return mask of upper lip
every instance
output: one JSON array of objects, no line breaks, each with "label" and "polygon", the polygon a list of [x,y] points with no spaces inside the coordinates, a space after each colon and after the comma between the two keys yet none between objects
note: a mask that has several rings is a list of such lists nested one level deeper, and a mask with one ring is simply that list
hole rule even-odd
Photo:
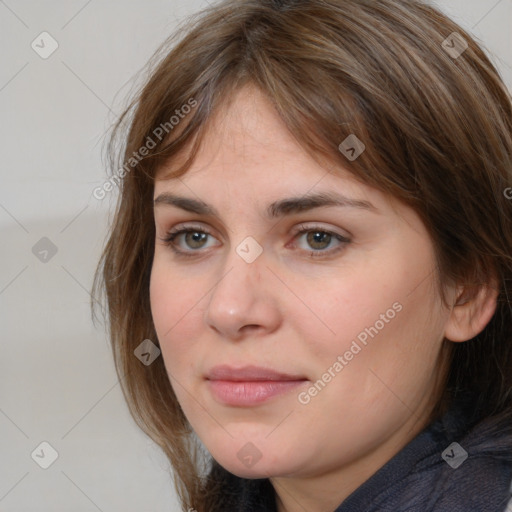
[{"label": "upper lip", "polygon": [[238,368],[232,367],[228,365],[220,365],[212,368],[206,375],[206,380],[218,380],[243,382],[248,381],[291,381],[306,380],[304,376],[293,374],[288,374],[267,368],[255,366],[246,366]]}]

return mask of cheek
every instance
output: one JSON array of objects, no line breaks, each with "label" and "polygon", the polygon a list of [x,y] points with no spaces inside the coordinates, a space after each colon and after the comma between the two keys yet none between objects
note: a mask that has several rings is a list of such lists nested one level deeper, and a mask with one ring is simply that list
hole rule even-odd
[{"label": "cheek", "polygon": [[[170,265],[161,262],[159,258],[155,257],[150,280],[150,301],[152,317],[158,337],[166,367],[174,373],[179,369],[188,366],[187,356],[194,347],[194,340],[198,338],[197,330],[201,328],[202,316],[200,310],[201,293],[190,279],[186,280],[181,278],[169,269]],[[172,358],[168,356],[172,352]]]},{"label": "cheek", "polygon": [[314,311],[315,315],[305,315],[299,328],[304,332],[310,353],[314,353],[319,363],[316,367],[316,372],[325,372],[336,360],[338,356],[346,354],[349,364],[367,372],[368,368],[381,368],[386,375],[395,378],[394,374],[405,371],[404,377],[416,371],[430,373],[439,349],[446,313],[441,310],[439,300],[433,287],[431,271],[433,263],[433,256],[429,247],[425,242],[419,256],[412,258],[406,247],[391,248],[388,252],[381,253],[379,258],[372,257],[341,269],[336,279],[322,280],[322,286],[313,288],[305,299],[308,303],[320,305]]},{"label": "cheek", "polygon": [[[392,269],[386,269],[380,264],[374,268],[370,265],[362,265],[341,268],[337,276],[330,279],[323,279],[312,287],[301,285],[304,289],[308,290],[304,297],[304,303],[311,304],[310,312],[304,311],[299,315],[299,309],[305,310],[303,304],[298,304],[293,312],[289,309],[290,315],[302,323],[300,328],[309,334],[305,338],[311,345],[311,349],[321,350],[326,349],[331,352],[337,352],[347,350],[352,340],[359,336],[363,342],[368,329],[378,322],[378,330],[384,330],[400,315],[397,311],[407,292],[405,273],[395,276]],[[382,323],[381,314],[388,322]],[[301,284],[297,281],[295,289],[299,288]]]},{"label": "cheek", "polygon": [[201,296],[200,290],[201,286],[188,276],[185,276],[183,272],[178,272],[169,261],[165,258],[165,254],[161,254],[157,251],[154,260],[150,278],[150,301],[153,318],[156,326],[161,330],[165,328],[165,332],[181,327],[184,323],[188,314],[193,313],[193,305],[200,302]]}]

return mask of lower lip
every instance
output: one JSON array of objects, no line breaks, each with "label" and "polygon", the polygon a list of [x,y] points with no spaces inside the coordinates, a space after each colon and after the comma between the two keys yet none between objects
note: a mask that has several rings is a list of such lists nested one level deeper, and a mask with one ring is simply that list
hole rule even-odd
[{"label": "lower lip", "polygon": [[208,380],[208,384],[211,391],[215,398],[220,402],[226,405],[237,406],[251,406],[260,404],[269,400],[274,397],[281,395],[294,389],[307,382],[303,380],[297,381],[248,381],[240,382],[236,381]]}]

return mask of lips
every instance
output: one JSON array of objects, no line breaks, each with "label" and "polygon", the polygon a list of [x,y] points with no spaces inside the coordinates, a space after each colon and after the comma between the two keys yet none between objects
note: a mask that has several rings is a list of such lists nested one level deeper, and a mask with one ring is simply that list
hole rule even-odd
[{"label": "lips", "polygon": [[290,391],[304,384],[307,380],[303,375],[289,374],[262,367],[252,366],[247,366],[240,368],[236,368],[225,365],[213,367],[206,375],[207,385],[215,400],[224,405],[246,407],[257,405]]},{"label": "lips", "polygon": [[252,366],[247,366],[240,368],[234,368],[227,365],[220,365],[213,368],[208,372],[206,378],[209,380],[221,380],[238,382],[251,381],[288,381],[305,380],[305,376],[282,373],[262,367]]}]

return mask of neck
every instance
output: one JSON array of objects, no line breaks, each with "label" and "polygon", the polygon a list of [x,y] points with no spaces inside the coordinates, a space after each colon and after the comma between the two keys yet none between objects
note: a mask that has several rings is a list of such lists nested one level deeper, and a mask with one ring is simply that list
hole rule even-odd
[{"label": "neck", "polygon": [[292,477],[276,477],[270,479],[276,493],[277,512],[333,512],[342,502],[379,469],[383,466],[407,444],[420,433],[429,421],[431,410],[427,407],[421,417],[413,413],[408,420],[388,438],[376,447],[363,454],[357,459],[341,467],[319,474],[296,478]]}]

